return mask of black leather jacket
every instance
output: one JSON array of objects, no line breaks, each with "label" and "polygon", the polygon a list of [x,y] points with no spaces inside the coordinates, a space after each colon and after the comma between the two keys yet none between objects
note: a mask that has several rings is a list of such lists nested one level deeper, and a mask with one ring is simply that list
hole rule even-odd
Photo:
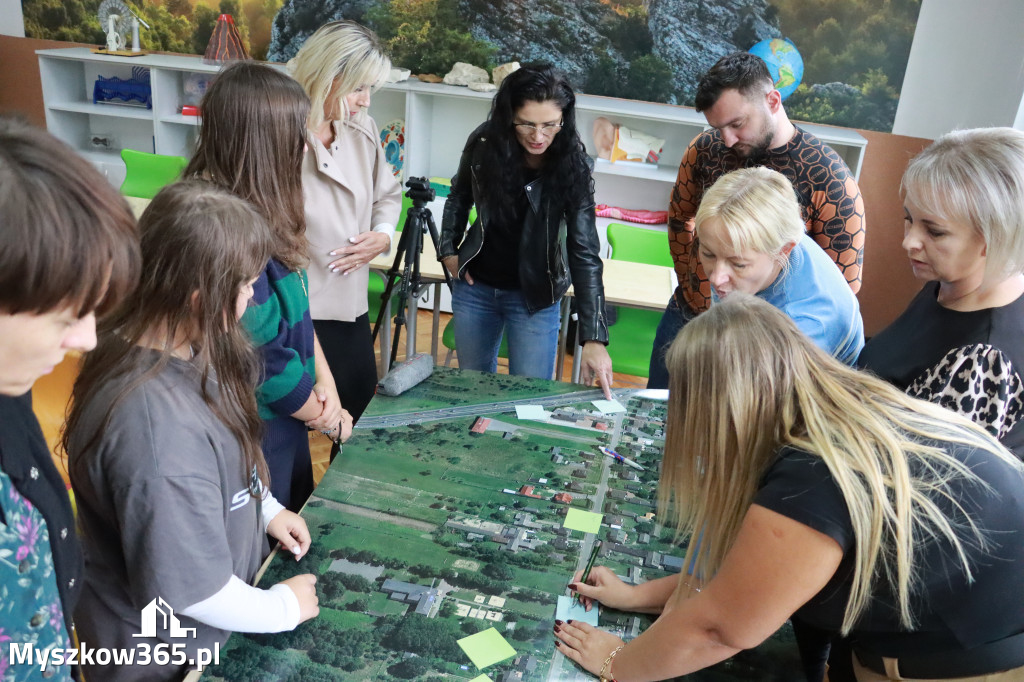
[{"label": "black leather jacket", "polygon": [[[572,283],[577,304],[581,343],[592,340],[608,344],[602,277],[603,265],[599,255],[599,241],[596,229],[595,204],[592,191],[586,193],[579,206],[565,206],[558,198],[545,196],[542,178],[525,185],[529,206],[524,219],[519,256],[519,273],[520,285],[528,310],[532,313],[560,301]],[[486,201],[474,203],[474,197],[482,195],[477,181],[479,168],[493,160],[486,158],[485,123],[471,134],[461,157],[458,173],[452,178],[451,191],[445,204],[437,259],[458,255],[459,275],[463,275],[469,262],[480,253],[487,232],[488,206]],[[468,213],[475,203],[478,217],[466,232]]]}]

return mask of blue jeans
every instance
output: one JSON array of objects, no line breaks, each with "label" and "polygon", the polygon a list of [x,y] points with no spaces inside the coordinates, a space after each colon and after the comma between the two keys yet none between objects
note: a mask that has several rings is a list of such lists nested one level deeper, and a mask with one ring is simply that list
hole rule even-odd
[{"label": "blue jeans", "polygon": [[478,281],[473,286],[457,279],[453,283],[452,302],[456,350],[460,369],[495,372],[503,332],[508,336],[509,374],[545,379],[553,378],[560,322],[560,305],[556,303],[530,315],[521,291],[497,289]]},{"label": "blue jeans", "polygon": [[656,389],[667,389],[669,384],[669,374],[665,361],[665,357],[669,347],[681,330],[695,315],[689,308],[681,309],[673,295],[666,307],[664,314],[657,328],[650,361],[647,388]]}]

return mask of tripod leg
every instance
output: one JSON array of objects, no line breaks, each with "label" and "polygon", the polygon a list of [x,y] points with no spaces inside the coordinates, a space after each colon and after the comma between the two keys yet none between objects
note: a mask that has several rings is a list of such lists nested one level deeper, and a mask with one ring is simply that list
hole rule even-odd
[{"label": "tripod leg", "polygon": [[[390,303],[395,284],[395,278],[398,274],[400,265],[408,252],[408,243],[411,237],[403,231],[395,250],[395,257],[390,268],[385,275],[386,283],[385,289],[381,296],[382,304],[370,338],[375,342],[382,325],[385,321],[390,325]],[[400,281],[404,284],[406,277]]]}]

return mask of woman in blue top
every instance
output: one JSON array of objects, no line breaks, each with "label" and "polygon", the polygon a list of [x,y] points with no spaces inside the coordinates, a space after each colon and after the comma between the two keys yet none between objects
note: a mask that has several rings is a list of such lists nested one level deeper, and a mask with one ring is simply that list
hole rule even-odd
[{"label": "woman in blue top", "polygon": [[699,257],[713,289],[713,300],[718,301],[737,291],[758,296],[786,313],[815,344],[844,363],[853,364],[864,345],[863,325],[858,302],[836,265],[807,234],[792,184],[780,173],[762,166],[738,170],[723,176],[705,194],[695,218]]}]

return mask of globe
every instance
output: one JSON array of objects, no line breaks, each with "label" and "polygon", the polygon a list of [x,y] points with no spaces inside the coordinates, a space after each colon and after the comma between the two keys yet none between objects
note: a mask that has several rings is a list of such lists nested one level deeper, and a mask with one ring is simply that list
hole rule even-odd
[{"label": "globe", "polygon": [[786,38],[774,38],[760,41],[750,48],[749,52],[763,59],[767,65],[775,86],[784,100],[795,91],[801,82],[804,71],[804,65],[802,57],[794,44]]}]

